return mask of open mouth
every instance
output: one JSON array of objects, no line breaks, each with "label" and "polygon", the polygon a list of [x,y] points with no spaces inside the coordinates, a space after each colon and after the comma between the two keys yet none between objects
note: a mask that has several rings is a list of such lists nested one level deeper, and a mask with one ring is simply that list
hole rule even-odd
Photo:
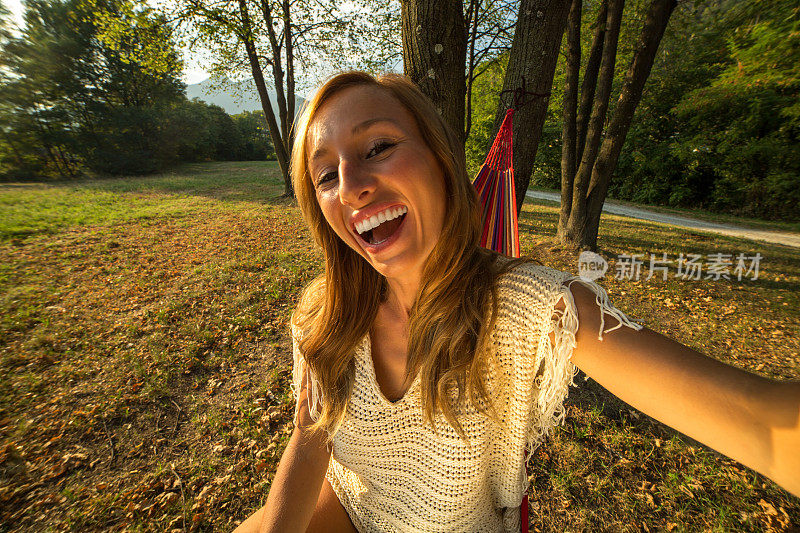
[{"label": "open mouth", "polygon": [[388,220],[371,229],[359,234],[362,239],[367,243],[371,245],[381,244],[387,240],[398,230],[406,216],[407,212],[391,220]]}]

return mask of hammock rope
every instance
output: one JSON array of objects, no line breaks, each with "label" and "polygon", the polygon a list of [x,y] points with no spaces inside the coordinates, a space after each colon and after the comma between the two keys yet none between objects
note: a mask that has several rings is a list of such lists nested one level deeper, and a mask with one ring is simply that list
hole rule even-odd
[{"label": "hammock rope", "polygon": [[473,182],[482,205],[484,226],[480,245],[512,257],[520,257],[513,159],[513,117],[515,110],[539,98],[548,98],[551,92],[539,93],[526,90],[526,81],[523,75],[520,87],[513,90],[505,90],[500,93],[500,99],[510,95],[510,103],[492,146],[481,169]]}]

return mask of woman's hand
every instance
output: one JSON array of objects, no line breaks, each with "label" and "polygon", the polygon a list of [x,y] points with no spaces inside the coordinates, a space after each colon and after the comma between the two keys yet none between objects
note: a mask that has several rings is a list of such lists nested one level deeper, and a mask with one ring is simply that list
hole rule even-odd
[{"label": "woman's hand", "polygon": [[[578,281],[570,285],[577,310],[579,325],[572,362],[609,391],[630,405],[692,438],[768,477],[796,496],[800,496],[800,381],[780,382],[753,374],[708,357],[676,341],[646,328],[637,331],[625,326],[604,334],[602,341],[598,340],[601,313],[593,292]],[[605,315],[605,329],[617,325],[617,319]],[[556,309],[563,310],[566,304],[562,298],[556,305]]]},{"label": "woman's hand", "polygon": [[312,433],[307,429],[313,422],[309,413],[307,374],[304,374],[298,398],[298,414],[299,424],[295,427],[277,468],[265,505],[254,513],[236,529],[236,533],[306,532],[312,518],[324,480],[331,452],[327,444],[324,431]]}]

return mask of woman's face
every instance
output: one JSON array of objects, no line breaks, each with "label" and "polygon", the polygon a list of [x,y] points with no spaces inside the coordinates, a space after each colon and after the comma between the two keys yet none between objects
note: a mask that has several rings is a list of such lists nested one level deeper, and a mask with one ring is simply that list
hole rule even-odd
[{"label": "woman's face", "polygon": [[381,88],[365,85],[351,87],[338,92],[323,104],[310,125],[306,142],[309,172],[320,207],[328,223],[342,240],[367,260],[376,270],[387,278],[412,279],[420,275],[424,262],[438,240],[443,225],[446,193],[443,174],[437,160],[422,138],[414,118],[395,98]]}]

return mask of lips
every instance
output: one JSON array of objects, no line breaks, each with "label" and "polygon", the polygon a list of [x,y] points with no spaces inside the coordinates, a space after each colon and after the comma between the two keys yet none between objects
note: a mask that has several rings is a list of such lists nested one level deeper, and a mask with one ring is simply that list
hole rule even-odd
[{"label": "lips", "polygon": [[369,238],[373,230],[366,231],[363,236],[354,231],[356,238],[365,250],[373,254],[379,253],[395,243],[403,232],[405,227],[405,220],[407,219],[408,213],[406,213],[397,218],[400,222],[396,229],[388,236],[383,240],[374,244],[367,241],[364,237]]},{"label": "lips", "polygon": [[364,221],[379,213],[391,208],[406,207],[405,204],[398,202],[383,202],[385,203],[376,204],[362,209],[355,213],[351,216],[350,225],[352,230],[357,233],[356,224],[360,224]]}]

